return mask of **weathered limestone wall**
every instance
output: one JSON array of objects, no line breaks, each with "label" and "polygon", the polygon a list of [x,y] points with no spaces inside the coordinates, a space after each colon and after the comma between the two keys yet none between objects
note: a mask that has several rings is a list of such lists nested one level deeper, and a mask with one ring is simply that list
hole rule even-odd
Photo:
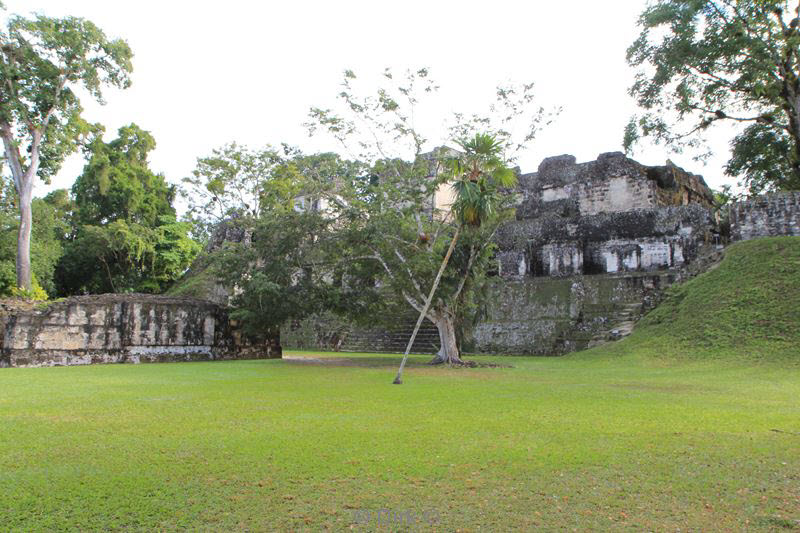
[{"label": "weathered limestone wall", "polygon": [[625,212],[600,213],[595,215],[566,217],[550,215],[517,220],[506,225],[498,233],[498,257],[501,276],[512,279],[524,277],[556,276],[646,271],[680,268],[697,256],[701,249],[712,241],[713,218],[710,211],[698,205],[638,209]]},{"label": "weathered limestone wall", "polygon": [[711,241],[715,223],[712,215],[713,195],[701,177],[686,172],[670,163],[662,167],[647,167],[618,153],[603,154],[595,161],[578,164],[573,156],[561,156],[545,159],[536,173],[521,175],[518,191],[522,197],[517,212],[517,220],[500,229],[498,240],[501,276],[511,279],[528,277],[651,271],[680,268],[693,259],[704,245]]},{"label": "weathered limestone wall", "polygon": [[277,335],[268,342],[256,345],[248,343],[229,320],[225,309],[208,301],[147,295],[100,295],[71,298],[48,304],[44,308],[7,309],[3,317],[1,366],[43,366],[130,362],[150,362],[281,357],[281,349]]},{"label": "weathered limestone wall", "polygon": [[772,236],[800,236],[800,192],[785,192],[759,196],[752,199],[733,204],[730,211],[731,227],[731,235],[733,240],[749,240],[754,238]]},{"label": "weathered limestone wall", "polygon": [[674,272],[614,275],[577,276],[562,278],[529,278],[514,280],[496,280],[492,289],[492,295],[485,317],[472,333],[469,349],[474,352],[519,355],[558,355],[587,348],[594,343],[599,343],[627,333],[619,331],[637,319],[656,302],[661,291],[676,280]]},{"label": "weathered limestone wall", "polygon": [[537,172],[521,175],[519,181],[519,191],[524,196],[517,213],[520,219],[537,218],[544,215],[568,217],[630,211],[638,209],[696,204],[710,209],[713,205],[713,195],[701,177],[687,172],[670,163],[660,167],[648,167],[628,158],[622,153],[614,152],[600,155],[597,160],[578,164],[574,156],[566,155],[547,158],[540,165]]}]

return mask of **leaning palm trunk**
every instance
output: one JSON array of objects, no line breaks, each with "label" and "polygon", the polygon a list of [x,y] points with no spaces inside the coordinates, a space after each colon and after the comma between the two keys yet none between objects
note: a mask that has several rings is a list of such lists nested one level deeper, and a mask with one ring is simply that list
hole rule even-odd
[{"label": "leaning palm trunk", "polygon": [[[461,226],[458,226],[435,279],[433,285],[421,311],[406,349],[396,377],[393,384],[402,384],[402,375],[411,349],[422,323],[428,312],[435,293],[452,254],[461,231]],[[445,350],[444,338],[442,340],[442,350]],[[440,339],[442,338],[441,329],[439,329],[440,333]]]}]

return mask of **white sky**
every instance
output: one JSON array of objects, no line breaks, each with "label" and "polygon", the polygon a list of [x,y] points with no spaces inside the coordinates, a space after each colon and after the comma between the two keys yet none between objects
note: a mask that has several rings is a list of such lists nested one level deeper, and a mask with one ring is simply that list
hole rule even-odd
[{"label": "white sky", "polygon": [[[176,184],[194,168],[196,159],[231,140],[254,147],[285,142],[310,151],[337,148],[325,138],[309,139],[303,124],[310,106],[332,107],[345,68],[360,74],[378,74],[387,66],[397,71],[427,66],[441,87],[442,101],[453,110],[469,110],[490,104],[496,84],[508,81],[537,82],[538,104],[565,108],[555,124],[544,130],[520,161],[523,172],[534,171],[543,157],[569,153],[586,162],[603,152],[621,150],[623,128],[636,109],[627,92],[634,72],[625,62],[625,51],[637,34],[636,21],[647,0],[496,1],[407,1],[305,0],[260,1],[230,0],[223,2],[169,0],[128,2],[109,0],[5,0],[9,13],[81,16],[93,21],[110,37],[126,39],[134,51],[133,87],[125,91],[107,91],[105,107],[84,100],[88,119],[105,124],[109,141],[121,125],[134,122],[153,133],[159,146],[151,157],[151,167]],[[644,164],[663,164],[668,157],[691,172],[703,174],[712,188],[732,181],[721,170],[728,156],[726,134],[713,146],[718,153],[705,167],[685,155],[670,155],[661,147],[640,147],[634,157]],[[38,185],[38,195],[57,187],[69,187],[83,167],[81,156],[72,157],[50,187]]]}]

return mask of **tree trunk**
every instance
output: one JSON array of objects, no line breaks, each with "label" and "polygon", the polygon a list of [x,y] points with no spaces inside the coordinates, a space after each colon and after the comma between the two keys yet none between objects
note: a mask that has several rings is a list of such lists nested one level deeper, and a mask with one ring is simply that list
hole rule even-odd
[{"label": "tree trunk", "polygon": [[38,171],[40,158],[39,150],[41,138],[41,132],[34,132],[30,152],[30,163],[27,169],[23,168],[18,148],[15,144],[11,128],[7,122],[1,122],[0,127],[0,135],[3,141],[5,156],[13,177],[19,202],[20,218],[16,263],[17,286],[31,291],[32,285],[30,246],[32,223],[32,209],[31,205],[34,180]]},{"label": "tree trunk", "polygon": [[789,103],[786,107],[786,112],[789,118],[789,125],[790,135],[793,147],[793,152],[791,160],[794,176],[794,180],[800,182],[800,95],[786,98]]},{"label": "tree trunk", "polygon": [[788,112],[792,142],[794,149],[792,160],[792,166],[794,174],[793,178],[795,182],[800,183],[800,95],[796,95],[791,99],[791,106]]},{"label": "tree trunk", "polygon": [[23,183],[18,192],[19,198],[20,223],[19,227],[17,247],[16,266],[17,286],[26,290],[30,291],[32,287],[31,258],[30,255],[30,245],[32,225],[32,209],[31,205],[32,197],[32,188],[27,184]]},{"label": "tree trunk", "polygon": [[447,311],[437,315],[434,321],[439,333],[441,347],[431,364],[463,364],[458,346],[454,317]]}]

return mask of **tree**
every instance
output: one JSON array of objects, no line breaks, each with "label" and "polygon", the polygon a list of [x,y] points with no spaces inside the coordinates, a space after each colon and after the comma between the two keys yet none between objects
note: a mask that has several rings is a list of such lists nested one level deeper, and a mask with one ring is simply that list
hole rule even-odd
[{"label": "tree", "polygon": [[[355,73],[345,72],[342,114],[330,109],[312,108],[308,125],[311,132],[327,132],[340,142],[350,159],[331,154],[303,155],[296,151],[263,175],[258,190],[266,191],[276,183],[285,183],[279,190],[311,200],[301,205],[272,200],[248,220],[234,219],[253,228],[250,242],[227,245],[219,255],[217,276],[230,287],[236,287],[235,314],[252,335],[292,320],[324,309],[369,325],[397,323],[397,318],[415,309],[438,327],[442,346],[434,362],[462,364],[457,329],[478,308],[480,291],[495,263],[493,237],[499,226],[513,215],[514,194],[500,189],[511,184],[514,174],[509,168],[515,150],[520,150],[552,115],[530,106],[532,85],[498,90],[498,102],[489,115],[457,116],[450,130],[463,151],[442,147],[423,153],[428,142],[414,126],[414,112],[423,97],[437,90],[424,68],[397,80],[389,70],[383,74],[389,85],[365,97],[354,89]],[[511,134],[513,122],[522,117],[521,139]]]},{"label": "tree", "polygon": [[244,333],[254,340],[263,340],[288,319],[300,319],[329,307],[334,301],[338,288],[328,277],[330,270],[324,267],[327,260],[322,241],[330,233],[332,221],[315,210],[274,209],[265,213],[257,220],[251,221],[252,237],[249,242],[223,243],[222,248],[213,252],[210,263],[214,276],[228,287],[236,287],[231,317],[241,322]]},{"label": "tree", "polygon": [[[502,144],[491,135],[476,133],[472,139],[463,139],[457,142],[463,151],[460,157],[451,159],[449,171],[453,174],[454,182],[455,200],[450,208],[457,226],[456,230],[424,304],[406,349],[394,384],[402,384],[403,371],[409,354],[419,329],[431,306],[432,302],[462,231],[465,227],[478,228],[495,218],[496,205],[502,202],[501,188],[508,188],[516,183],[516,176],[501,158],[502,154]],[[460,363],[456,335],[455,323],[452,328],[452,335],[443,336],[440,329],[442,346],[435,363]],[[459,298],[463,284],[455,294],[455,301]],[[473,268],[468,263],[467,270]]]},{"label": "tree", "polygon": [[88,148],[89,161],[71,189],[76,205],[73,217],[73,237],[68,243],[58,269],[58,281],[62,294],[113,292],[162,292],[187,269],[200,247],[187,236],[192,224],[177,221],[173,202],[176,194],[175,187],[168,184],[163,175],[153,173],[148,167],[147,156],[157,146],[151,134],[132,124],[119,129],[118,138],[108,143],[97,137]]},{"label": "tree", "polygon": [[5,30],[0,30],[0,135],[3,141],[6,161],[11,170],[19,199],[20,225],[16,258],[17,285],[27,289],[31,287],[30,241],[32,224],[31,207],[34,180],[37,176],[46,181],[57,172],[65,157],[76,149],[78,140],[98,128],[87,123],[82,117],[82,110],[76,90],[80,87],[102,103],[102,87],[107,86],[128,88],[132,53],[127,43],[121,40],[109,40],[99,28],[87,20],[73,17],[58,19],[37,15],[32,20],[12,15]]},{"label": "tree", "polygon": [[[530,108],[532,85],[497,90],[498,101],[487,116],[456,116],[450,131],[468,135],[460,145],[464,153],[443,147],[428,154],[421,153],[428,140],[414,127],[414,114],[421,97],[437,90],[424,68],[398,81],[390,71],[383,73],[390,87],[381,87],[373,95],[361,96],[354,88],[355,74],[347,70],[340,96],[345,105],[340,113],[328,109],[312,108],[310,127],[312,134],[321,128],[330,133],[352,154],[356,154],[373,169],[369,178],[360,177],[335,189],[339,201],[329,202],[337,222],[335,236],[337,249],[348,258],[342,265],[342,275],[352,286],[361,287],[377,282],[384,296],[392,302],[409,306],[432,321],[439,331],[441,348],[433,363],[462,363],[456,335],[457,325],[472,302],[471,298],[491,267],[494,232],[512,213],[513,194],[499,194],[501,185],[510,185],[511,171],[507,168],[514,155],[507,148],[520,149],[532,140],[539,127],[552,118],[543,108]],[[452,206],[433,205],[431,201],[454,185],[456,200]],[[511,122],[524,118],[521,138],[512,136]],[[403,157],[402,150],[413,155]]]},{"label": "tree", "polygon": [[[363,168],[332,153],[305,155],[294,149],[286,150],[293,156],[282,158],[282,162],[271,167],[253,187],[259,191],[260,214],[248,213],[231,201],[231,216],[217,226],[205,254],[196,261],[186,279],[174,289],[175,293],[217,297],[220,288],[232,296],[233,317],[242,322],[244,332],[254,339],[262,337],[289,319],[301,319],[311,313],[336,308],[348,308],[352,318],[354,305],[345,305],[341,284],[330,283],[336,272],[332,264],[340,258],[330,237],[336,221],[324,206],[324,191],[332,191],[335,185],[347,183],[351,177],[363,175]],[[297,202],[299,198],[308,199],[303,203]]]},{"label": "tree", "polygon": [[641,34],[628,50],[628,63],[640,69],[630,92],[645,111],[643,116],[634,118],[625,130],[626,150],[642,135],[678,148],[703,146],[703,132],[717,123],[739,124],[745,128],[732,139],[733,158],[727,163],[726,174],[740,177],[753,193],[766,189],[800,189],[800,11],[800,4],[793,6],[786,0],[658,0],[647,8],[640,17]]},{"label": "tree", "polygon": [[[264,212],[264,205],[267,200],[267,181],[274,175],[273,171],[292,150],[284,145],[283,152],[269,145],[256,151],[235,143],[231,143],[213,151],[209,157],[198,158],[196,168],[190,177],[184,178],[181,193],[188,205],[188,214],[196,223],[202,236],[207,238],[211,227],[232,217],[254,219]],[[289,186],[290,181],[276,179],[274,190],[281,185]],[[281,196],[284,202],[291,203],[291,194],[287,192]]]},{"label": "tree", "polygon": [[[32,202],[32,213],[37,223],[32,232],[31,239],[32,261],[31,265],[32,277],[32,291],[26,295],[40,294],[52,297],[57,294],[54,277],[56,267],[62,255],[65,240],[70,231],[69,221],[72,209],[72,204],[65,189],[50,192],[45,198],[34,198]],[[15,187],[9,179],[3,187],[0,203],[0,295],[10,296],[19,295],[16,279],[15,264],[16,248],[19,225],[17,198]]]},{"label": "tree", "polygon": [[101,225],[117,219],[153,227],[162,216],[176,216],[172,204],[176,195],[176,188],[168,184],[163,175],[156,174],[149,169],[147,158],[157,144],[152,135],[135,124],[130,124],[119,129],[117,138],[106,144],[101,138],[94,139],[87,149],[88,163],[73,185],[72,190],[76,204],[75,221],[77,225]]}]

